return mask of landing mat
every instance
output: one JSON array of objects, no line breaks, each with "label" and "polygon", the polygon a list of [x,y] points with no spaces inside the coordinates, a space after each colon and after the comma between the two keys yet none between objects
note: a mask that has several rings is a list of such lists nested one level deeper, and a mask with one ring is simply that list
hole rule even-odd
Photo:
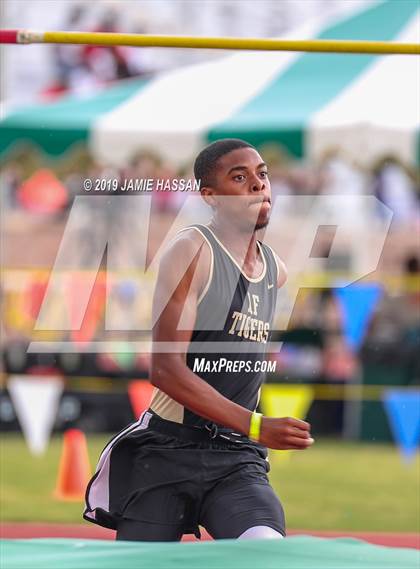
[{"label": "landing mat", "polygon": [[373,545],[353,538],[326,539],[306,536],[293,536],[283,540],[222,540],[213,542],[169,543],[121,542],[97,540],[52,539],[0,540],[0,565],[2,569],[186,569],[420,569],[420,551],[412,549],[394,548]]}]

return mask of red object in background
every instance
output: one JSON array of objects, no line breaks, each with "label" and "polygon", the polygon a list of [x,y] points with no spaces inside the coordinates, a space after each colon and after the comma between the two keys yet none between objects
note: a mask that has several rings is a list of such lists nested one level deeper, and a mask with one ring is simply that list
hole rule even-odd
[{"label": "red object in background", "polygon": [[25,307],[28,314],[31,319],[36,320],[38,317],[39,313],[46,291],[48,284],[48,280],[44,280],[41,276],[41,278],[35,278],[29,285],[26,291]]},{"label": "red object in background", "polygon": [[66,188],[50,170],[46,169],[41,169],[36,172],[21,185],[17,192],[17,197],[20,204],[26,209],[32,212],[37,213],[48,214],[55,213],[63,209],[68,204],[68,193]]},{"label": "red object in background", "polygon": [[94,336],[104,311],[106,299],[106,277],[102,271],[98,271],[83,317],[81,324],[79,328],[80,304],[86,293],[86,289],[89,289],[91,285],[91,278],[89,274],[79,273],[72,273],[69,278],[66,294],[66,299],[70,317],[71,327],[71,336],[72,340],[75,344],[90,342]]},{"label": "red object in background", "polygon": [[56,488],[54,494],[57,499],[72,501],[84,501],[86,488],[91,476],[91,472],[87,447],[86,438],[83,432],[77,429],[69,429],[64,433],[62,454],[61,456]]},{"label": "red object in background", "polygon": [[41,365],[33,365],[35,366],[28,367],[25,372],[26,375],[44,376],[53,377],[61,376],[62,375],[58,367]]},{"label": "red object in background", "polygon": [[140,414],[148,408],[150,404],[154,387],[149,381],[143,380],[135,380],[129,383],[128,390],[131,405],[136,419],[140,416]]},{"label": "red object in background", "polygon": [[40,97],[42,101],[51,102],[57,100],[61,98],[65,95],[69,93],[68,87],[64,84],[58,81],[51,84],[40,92]]}]

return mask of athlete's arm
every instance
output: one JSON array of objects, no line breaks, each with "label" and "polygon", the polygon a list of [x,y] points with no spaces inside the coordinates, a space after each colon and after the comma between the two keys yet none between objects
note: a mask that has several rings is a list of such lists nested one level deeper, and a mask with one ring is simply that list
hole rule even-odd
[{"label": "athlete's arm", "polygon": [[[267,447],[287,450],[285,449],[307,448],[314,442],[310,434],[310,426],[307,422],[293,418],[277,418],[263,417],[261,443],[264,439],[264,443]],[[271,442],[274,438],[278,444],[281,431],[284,434],[288,433],[290,437],[294,437],[303,438],[307,444],[304,446],[294,446],[295,441],[288,447],[285,440],[285,446],[273,446]],[[276,253],[272,250],[278,268],[277,283],[277,288],[281,288],[287,280],[288,272],[285,264]]]},{"label": "athlete's arm", "polygon": [[[195,414],[244,434],[248,434],[249,430],[251,411],[229,400],[189,369],[186,363],[186,354],[196,319],[198,299],[206,284],[209,276],[210,254],[208,246],[197,232],[192,229],[183,232],[162,257],[153,302],[153,317],[156,322],[153,328],[153,349],[151,365],[151,383]],[[284,449],[304,449],[312,444],[309,433],[309,423],[291,418],[264,418],[260,439],[261,443],[271,448]],[[158,344],[162,342],[169,346],[178,348],[173,352],[159,351]],[[181,266],[184,259],[193,259],[186,270]],[[178,329],[178,322],[182,322],[182,329]]]}]

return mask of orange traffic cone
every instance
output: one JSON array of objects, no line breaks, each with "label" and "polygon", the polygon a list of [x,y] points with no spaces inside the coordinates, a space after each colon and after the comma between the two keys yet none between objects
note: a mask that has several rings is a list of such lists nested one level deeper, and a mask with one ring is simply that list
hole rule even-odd
[{"label": "orange traffic cone", "polygon": [[128,390],[130,400],[133,411],[136,419],[140,416],[140,414],[148,408],[150,404],[154,387],[149,381],[143,380],[134,380],[129,383]]},{"label": "orange traffic cone", "polygon": [[58,500],[79,501],[83,501],[87,485],[91,476],[91,472],[86,441],[86,438],[83,432],[77,429],[69,429],[64,433],[62,453],[61,455],[56,487],[54,495]]}]

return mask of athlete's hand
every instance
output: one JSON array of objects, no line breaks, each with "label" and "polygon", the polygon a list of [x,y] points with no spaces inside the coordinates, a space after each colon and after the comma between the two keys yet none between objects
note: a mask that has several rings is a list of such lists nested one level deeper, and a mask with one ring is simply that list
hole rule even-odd
[{"label": "athlete's hand", "polygon": [[263,417],[261,427],[259,442],[268,448],[282,450],[303,450],[309,447],[315,442],[311,436],[309,423],[298,419],[288,417],[286,418],[277,418]]}]

